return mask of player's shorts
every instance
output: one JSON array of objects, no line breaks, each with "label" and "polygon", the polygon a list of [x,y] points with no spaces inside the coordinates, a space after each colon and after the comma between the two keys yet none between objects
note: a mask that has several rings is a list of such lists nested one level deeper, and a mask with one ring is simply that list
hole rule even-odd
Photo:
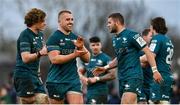
[{"label": "player's shorts", "polygon": [[123,80],[119,80],[119,91],[120,99],[122,97],[123,93],[127,92],[131,92],[137,94],[139,97],[140,94],[143,82],[143,80],[138,78],[131,78],[133,79]]},{"label": "player's shorts", "polygon": [[27,97],[34,96],[35,93],[44,93],[44,94],[46,93],[42,82],[39,77],[33,76],[32,77],[24,78],[26,77],[22,78],[18,77],[14,77],[14,83],[15,89],[17,93],[17,96],[22,97]]},{"label": "player's shorts", "polygon": [[141,90],[141,92],[139,96],[138,97],[138,102],[148,102],[148,101],[150,97],[150,88],[146,88],[144,86]]},{"label": "player's shorts", "polygon": [[66,95],[67,94],[74,93],[83,95],[82,94],[81,83],[79,82],[75,83],[46,83],[46,87],[48,91],[48,94],[51,99],[56,99],[61,100],[65,99]]},{"label": "player's shorts", "polygon": [[169,80],[171,81],[164,80],[161,84],[159,84],[155,82],[154,81],[151,85],[150,92],[151,93],[150,98],[152,102],[153,100],[153,102],[162,100],[169,101],[172,94],[172,89],[173,81]]},{"label": "player's shorts", "polygon": [[107,104],[107,94],[102,95],[92,94],[87,94],[87,102],[85,103],[90,104]]}]

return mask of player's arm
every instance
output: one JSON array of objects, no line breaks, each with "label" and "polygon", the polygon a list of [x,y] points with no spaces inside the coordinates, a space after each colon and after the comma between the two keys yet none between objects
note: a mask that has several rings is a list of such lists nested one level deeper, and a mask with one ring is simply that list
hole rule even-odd
[{"label": "player's arm", "polygon": [[152,67],[156,66],[156,64],[155,60],[156,54],[152,53],[147,46],[146,47],[142,49],[144,51],[145,55],[141,56],[140,59],[141,63],[145,63],[149,62],[149,63],[151,66]]},{"label": "player's arm", "polygon": [[53,50],[49,52],[48,55],[50,60],[52,64],[62,64],[66,63],[71,60],[76,58],[77,57],[78,57],[86,53],[86,52],[78,50],[76,50],[72,53],[67,55],[62,55],[61,56],[60,51],[57,50]]},{"label": "player's arm", "polygon": [[97,76],[89,78],[88,79],[88,83],[92,84],[98,82],[102,81],[104,81],[102,82],[111,80],[115,79],[116,75],[115,77],[115,71],[117,70],[114,69],[112,69],[106,72],[108,73],[102,76]]},{"label": "player's arm", "polygon": [[88,50],[87,50],[85,46],[84,45],[82,50],[86,52],[87,53],[81,56],[80,57],[81,60],[86,63],[89,62],[90,58],[90,54]]},{"label": "player's arm", "polygon": [[152,53],[148,47],[147,46],[142,49],[144,52],[146,54],[141,57],[140,58],[141,62],[145,62],[148,61],[152,69],[154,79],[158,82],[160,83],[162,80],[162,78],[160,74],[157,69],[156,61],[155,60],[156,54]]},{"label": "player's arm", "polygon": [[83,84],[87,85],[88,84],[87,81],[88,83],[88,78],[85,76],[84,75],[86,71],[84,68],[79,68],[78,71],[79,76],[81,81],[82,81]]},{"label": "player's arm", "polygon": [[22,61],[25,63],[29,63],[34,61],[38,59],[38,57],[37,53],[32,53],[32,54],[29,52],[23,52],[21,53]]},{"label": "player's arm", "polygon": [[115,75],[116,69],[110,69],[112,70],[108,70],[107,72],[108,73],[103,76],[99,76],[99,81],[107,81],[115,79],[117,77]]},{"label": "player's arm", "polygon": [[94,76],[98,76],[98,75],[107,71],[111,69],[116,68],[118,63],[117,58],[114,58],[109,64],[104,66],[105,67],[97,67],[94,71],[93,69],[93,74]]},{"label": "player's arm", "polygon": [[41,50],[34,53],[30,53],[31,49],[31,45],[29,39],[26,37],[22,36],[20,39],[20,49],[22,60],[24,63],[29,63],[34,61],[38,59],[42,56],[45,56],[47,53],[47,49],[45,45]]}]

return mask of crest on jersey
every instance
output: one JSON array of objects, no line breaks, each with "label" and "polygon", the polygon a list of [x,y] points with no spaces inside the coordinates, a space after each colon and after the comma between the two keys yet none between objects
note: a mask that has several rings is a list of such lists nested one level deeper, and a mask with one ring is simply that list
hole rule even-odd
[{"label": "crest on jersey", "polygon": [[64,40],[62,39],[60,39],[60,43],[58,43],[62,46],[66,45],[65,44]]},{"label": "crest on jersey", "polygon": [[102,60],[97,60],[97,65],[102,65],[103,64]]},{"label": "crest on jersey", "polygon": [[121,38],[123,39],[122,43],[127,43],[127,38],[125,37]]}]

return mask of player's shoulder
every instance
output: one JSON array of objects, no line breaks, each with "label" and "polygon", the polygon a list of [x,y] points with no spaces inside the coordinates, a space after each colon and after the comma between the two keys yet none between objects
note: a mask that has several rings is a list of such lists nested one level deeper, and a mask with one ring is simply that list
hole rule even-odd
[{"label": "player's shoulder", "polygon": [[72,38],[73,38],[77,39],[78,37],[78,35],[72,32],[70,34]]},{"label": "player's shoulder", "polygon": [[125,30],[128,37],[132,37],[132,38],[136,39],[141,36],[140,35],[138,32],[137,32],[133,30],[127,29]]},{"label": "player's shoulder", "polygon": [[107,59],[111,59],[111,57],[107,54],[103,52],[101,54],[102,58]]},{"label": "player's shoulder", "polygon": [[135,31],[130,29],[125,29],[125,32],[130,35],[135,35],[139,33]]},{"label": "player's shoulder", "polygon": [[103,52],[102,53],[101,52],[102,56],[108,57],[109,55]]},{"label": "player's shoulder", "polygon": [[55,38],[56,39],[61,36],[61,32],[58,30],[54,31],[49,37],[49,39]]},{"label": "player's shoulder", "polygon": [[163,42],[170,39],[165,35],[159,34],[156,35],[155,34],[152,38],[152,40],[161,41]]},{"label": "player's shoulder", "polygon": [[30,33],[29,32],[28,28],[24,29],[20,34],[20,36],[26,36]]},{"label": "player's shoulder", "polygon": [[28,28],[25,29],[21,32],[19,37],[18,40],[30,39],[31,37],[31,35],[29,34],[31,34]]},{"label": "player's shoulder", "polygon": [[54,40],[59,40],[60,35],[59,34],[57,29],[56,31],[51,34],[48,38],[47,43],[52,42],[56,41]]}]

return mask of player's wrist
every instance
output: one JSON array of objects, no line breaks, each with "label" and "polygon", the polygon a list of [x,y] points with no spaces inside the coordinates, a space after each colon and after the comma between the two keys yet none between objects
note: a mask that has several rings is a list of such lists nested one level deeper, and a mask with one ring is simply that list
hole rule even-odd
[{"label": "player's wrist", "polygon": [[95,77],[96,81],[96,82],[100,81],[100,77]]},{"label": "player's wrist", "polygon": [[157,72],[158,70],[157,71],[157,66],[152,66],[154,67],[151,67],[153,73]]},{"label": "player's wrist", "polygon": [[109,64],[103,67],[105,68],[103,69],[108,70],[110,68]]}]

